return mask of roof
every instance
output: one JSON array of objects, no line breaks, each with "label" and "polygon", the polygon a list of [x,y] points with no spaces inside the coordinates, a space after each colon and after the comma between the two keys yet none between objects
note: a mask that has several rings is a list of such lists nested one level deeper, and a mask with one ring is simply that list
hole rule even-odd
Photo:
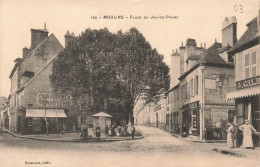
[{"label": "roof", "polygon": [[13,78],[12,77],[15,72],[17,68],[21,63],[23,59],[21,58],[17,58],[13,61],[15,62],[15,66],[13,68],[9,77],[9,78]]},{"label": "roof", "polygon": [[186,61],[191,60],[199,60],[200,56],[201,55],[190,55],[187,59]]},{"label": "roof", "polygon": [[226,47],[221,48],[218,50],[218,54],[222,53],[229,50],[231,47],[232,46],[227,45],[229,46],[224,46]]},{"label": "roof", "polygon": [[235,51],[244,45],[251,41],[256,37],[257,37],[257,17],[256,17],[247,24],[247,29],[235,45],[231,48],[230,52],[237,52]]},{"label": "roof", "polygon": [[46,38],[39,44],[38,43],[37,47],[36,47],[23,59],[26,59],[35,51],[40,47],[41,47],[41,45],[45,42],[52,36],[54,36],[56,38],[53,33]]},{"label": "roof", "polygon": [[180,79],[184,78],[186,76],[198,67],[203,64],[211,65],[214,66],[214,65],[221,66],[223,65],[229,67],[234,67],[233,63],[229,63],[227,62],[218,55],[218,52],[221,47],[222,49],[222,44],[217,42],[216,42],[205,51],[199,55],[200,57],[196,65],[194,66],[178,78]]},{"label": "roof", "polygon": [[[35,74],[33,78],[27,83],[23,86],[25,87],[31,83],[44,69],[59,55],[57,54],[47,63],[46,64],[39,72]],[[21,89],[22,89],[22,88],[21,87]]]},{"label": "roof", "polygon": [[218,51],[221,47],[222,49],[222,44],[217,42],[216,42],[204,52],[201,55],[200,60],[199,58],[199,63],[210,63],[223,64],[227,64],[225,63],[227,62],[218,55]]},{"label": "roof", "polygon": [[104,112],[100,112],[91,116],[95,117],[112,117],[112,116]]}]

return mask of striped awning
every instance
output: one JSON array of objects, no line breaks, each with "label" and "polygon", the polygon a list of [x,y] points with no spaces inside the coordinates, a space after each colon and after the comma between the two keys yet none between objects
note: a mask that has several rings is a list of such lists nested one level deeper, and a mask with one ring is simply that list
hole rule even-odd
[{"label": "striped awning", "polygon": [[227,93],[227,100],[242,98],[246,97],[255,96],[260,94],[260,86],[255,86],[257,87],[251,87],[246,89],[242,89],[234,92]]},{"label": "striped awning", "polygon": [[[64,111],[64,109],[46,109],[46,117],[49,117],[47,118],[51,117],[56,118],[54,117],[63,118],[67,117]],[[45,109],[26,109],[26,117],[45,117]]]}]

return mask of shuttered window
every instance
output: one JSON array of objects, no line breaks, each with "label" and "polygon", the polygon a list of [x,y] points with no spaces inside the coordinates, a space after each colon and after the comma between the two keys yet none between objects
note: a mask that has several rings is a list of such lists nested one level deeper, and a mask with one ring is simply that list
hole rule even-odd
[{"label": "shuttered window", "polygon": [[256,51],[253,51],[251,55],[251,65],[252,77],[255,77],[256,75]]},{"label": "shuttered window", "polygon": [[245,57],[245,78],[249,78],[250,76],[250,67],[249,54],[246,54]]},{"label": "shuttered window", "polygon": [[235,63],[236,63],[235,68],[235,80],[238,81],[242,80],[244,79],[243,74],[244,67],[243,69],[242,64],[242,59],[243,61],[242,57],[242,53],[238,53],[236,56]]},{"label": "shuttered window", "polygon": [[[257,75],[257,53],[256,51],[252,51],[250,52],[245,54],[244,57],[244,62],[245,60],[244,67],[244,78],[240,78],[240,80],[249,78],[254,77]],[[237,65],[236,68],[239,68]],[[240,74],[238,73],[237,73],[238,75]]]}]

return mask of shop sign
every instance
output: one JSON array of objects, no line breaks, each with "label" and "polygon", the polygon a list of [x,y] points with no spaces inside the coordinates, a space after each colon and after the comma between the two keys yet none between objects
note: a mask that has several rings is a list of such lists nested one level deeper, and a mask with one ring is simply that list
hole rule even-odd
[{"label": "shop sign", "polygon": [[65,96],[60,96],[57,98],[54,97],[56,96],[52,93],[38,93],[36,96],[36,104],[46,106],[70,106],[70,102],[72,99],[73,98],[69,95]]},{"label": "shop sign", "polygon": [[198,108],[199,106],[199,102],[195,102],[188,104],[184,105],[183,109],[184,108],[185,109],[189,109]]},{"label": "shop sign", "polygon": [[236,82],[236,86],[237,90],[246,88],[258,85],[260,85],[260,76],[256,76],[256,77],[251,78]]}]

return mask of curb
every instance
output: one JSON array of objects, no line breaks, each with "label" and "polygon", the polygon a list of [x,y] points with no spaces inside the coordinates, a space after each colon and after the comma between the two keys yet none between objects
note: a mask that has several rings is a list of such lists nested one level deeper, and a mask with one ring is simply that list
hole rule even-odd
[{"label": "curb", "polygon": [[32,140],[45,141],[67,142],[76,142],[80,143],[95,142],[109,142],[122,141],[135,140],[139,140],[144,138],[144,137],[141,131],[139,131],[141,134],[141,136],[137,138],[131,139],[133,138],[121,139],[112,139],[90,140],[84,140],[78,139],[66,140],[52,139],[48,139],[36,138],[24,136],[15,134],[15,133],[9,131],[9,130],[2,128],[4,132],[6,132],[13,136],[14,137],[28,139]]},{"label": "curb", "polygon": [[184,138],[179,135],[174,134],[170,133],[171,135],[175,137],[186,141],[198,143],[224,143],[227,141],[225,140],[191,140]]},{"label": "curb", "polygon": [[215,148],[211,150],[217,152],[224,154],[237,157],[241,158],[245,158],[246,156],[247,155],[236,153],[231,151],[219,149],[218,148]]}]

